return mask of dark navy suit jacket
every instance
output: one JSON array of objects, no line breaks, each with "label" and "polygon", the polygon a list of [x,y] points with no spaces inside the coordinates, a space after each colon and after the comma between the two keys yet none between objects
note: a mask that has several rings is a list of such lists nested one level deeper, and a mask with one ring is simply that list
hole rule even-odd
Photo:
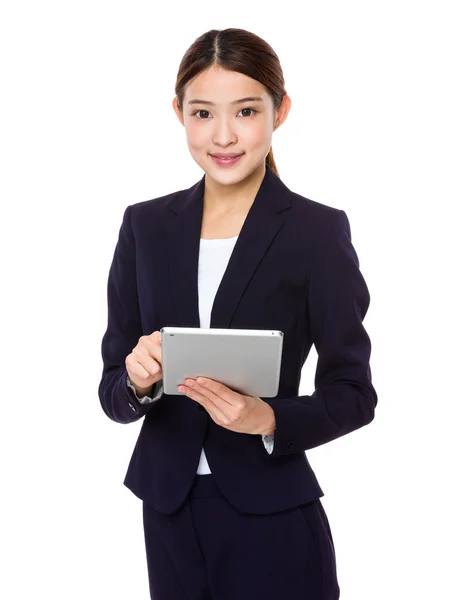
[{"label": "dark navy suit jacket", "polygon": [[[266,165],[266,173],[244,223],[214,300],[211,316],[211,328],[276,329],[284,332],[280,382],[277,397],[264,399],[275,411],[276,424],[273,453],[266,452],[261,435],[235,433],[216,424],[197,402],[183,395],[166,395],[151,404],[140,404],[126,382],[125,359],[141,338],[165,326],[200,327],[198,307],[198,261],[205,176],[190,188],[126,207],[107,282],[108,320],[101,348],[104,365],[98,391],[101,405],[110,420],[125,424],[144,418],[123,483],[138,497],[163,513],[175,512],[186,499],[197,469],[203,443],[213,478],[224,495],[237,509],[248,513],[265,514],[293,507],[324,495],[304,451],[329,442],[372,422],[378,397],[370,379],[371,341],[362,323],[371,301],[351,239],[350,225],[345,211],[316,202],[293,192]],[[314,394],[298,396],[302,368],[313,343],[318,354]]]}]

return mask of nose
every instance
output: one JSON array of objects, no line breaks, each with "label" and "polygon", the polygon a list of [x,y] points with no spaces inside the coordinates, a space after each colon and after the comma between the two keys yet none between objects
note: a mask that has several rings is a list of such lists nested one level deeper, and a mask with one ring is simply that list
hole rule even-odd
[{"label": "nose", "polygon": [[233,121],[230,118],[227,117],[223,118],[218,118],[215,124],[213,135],[213,142],[219,146],[226,147],[233,143],[237,142],[237,137]]}]

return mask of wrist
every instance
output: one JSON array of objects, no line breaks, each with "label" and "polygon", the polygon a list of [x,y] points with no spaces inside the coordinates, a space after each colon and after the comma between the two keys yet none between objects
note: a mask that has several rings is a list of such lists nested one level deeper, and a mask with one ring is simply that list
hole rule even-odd
[{"label": "wrist", "polygon": [[129,384],[134,388],[137,398],[141,399],[142,397],[150,395],[150,394],[154,388],[155,383],[154,383],[149,386],[145,387],[141,387],[137,385],[133,382],[129,376],[127,378]]},{"label": "wrist", "polygon": [[265,403],[267,408],[266,411],[266,420],[263,428],[261,432],[262,435],[273,435],[275,431],[276,427],[276,423],[274,410],[272,408],[269,404]]},{"label": "wrist", "polygon": [[150,387],[144,388],[139,387],[135,386],[136,392],[138,398],[141,398],[145,396],[149,396],[151,393],[154,387],[154,385],[153,383]]}]

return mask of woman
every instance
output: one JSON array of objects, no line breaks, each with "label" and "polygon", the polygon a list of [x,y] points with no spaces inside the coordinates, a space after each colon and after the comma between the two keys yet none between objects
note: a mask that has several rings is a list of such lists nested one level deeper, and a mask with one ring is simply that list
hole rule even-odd
[{"label": "woman", "polygon": [[[278,175],[271,148],[272,134],[286,119],[290,106],[279,61],[271,47],[259,37],[242,29],[211,30],[195,40],[180,64],[173,107],[186,132],[190,154],[205,173],[193,187],[126,207],[108,279],[108,326],[102,341],[103,372],[98,392],[103,410],[115,422],[128,423],[144,418],[124,482],[143,502],[143,518],[150,591],[153,600],[270,600],[293,597],[308,600],[333,600],[339,598],[334,545],[328,520],[320,499],[324,495],[304,452],[371,423],[377,401],[369,364],[371,343],[362,323],[371,300],[351,240],[349,222],[345,212],[303,197],[285,186]],[[213,380],[186,379],[178,395],[162,394],[161,326],[279,329],[285,333],[279,389],[275,399],[244,396]],[[318,354],[314,394],[298,397],[301,369],[314,343]]]}]

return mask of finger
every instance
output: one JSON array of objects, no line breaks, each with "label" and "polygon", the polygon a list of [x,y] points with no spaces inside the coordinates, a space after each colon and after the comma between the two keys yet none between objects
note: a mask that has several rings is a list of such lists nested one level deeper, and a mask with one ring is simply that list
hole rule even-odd
[{"label": "finger", "polygon": [[[216,423],[223,425],[229,422],[229,418],[222,408],[222,404],[219,405],[214,402],[194,387],[190,387],[182,385],[177,388],[183,392],[186,396],[202,405],[205,408]],[[225,403],[223,403],[223,408],[225,408]]]},{"label": "finger", "polygon": [[235,421],[247,410],[250,397],[244,395],[231,389],[227,386],[218,381],[202,377],[198,377],[193,387],[210,399],[212,403],[226,415],[230,421]]},{"label": "finger", "polygon": [[144,336],[140,337],[138,347],[144,346],[150,356],[151,356],[161,364],[162,364],[162,350],[160,336],[160,332],[155,332],[148,336]]},{"label": "finger", "polygon": [[139,362],[150,375],[155,375],[161,371],[161,365],[154,357],[150,355],[147,347],[143,344],[139,344],[133,351],[132,353],[136,361]]},{"label": "finger", "polygon": [[233,406],[237,403],[237,398],[241,395],[229,388],[225,385],[220,382],[204,377],[198,377],[196,380],[196,385],[199,386],[199,389],[203,389],[207,396],[213,400],[217,397],[222,399],[222,401],[227,403]]},{"label": "finger", "polygon": [[132,361],[126,359],[126,364],[129,372],[131,376],[135,375],[138,379],[139,378],[145,381],[151,377],[150,374],[140,362],[134,360]]},{"label": "finger", "polygon": [[198,401],[223,424],[228,423],[237,418],[237,407],[235,407],[213,392],[200,385],[195,381],[189,379],[185,381],[192,381],[193,385],[191,386],[184,386],[187,391],[187,395],[193,399]]},{"label": "finger", "polygon": [[160,331],[155,331],[148,337],[152,340],[159,346],[157,347],[161,347],[162,342],[161,333]]}]

